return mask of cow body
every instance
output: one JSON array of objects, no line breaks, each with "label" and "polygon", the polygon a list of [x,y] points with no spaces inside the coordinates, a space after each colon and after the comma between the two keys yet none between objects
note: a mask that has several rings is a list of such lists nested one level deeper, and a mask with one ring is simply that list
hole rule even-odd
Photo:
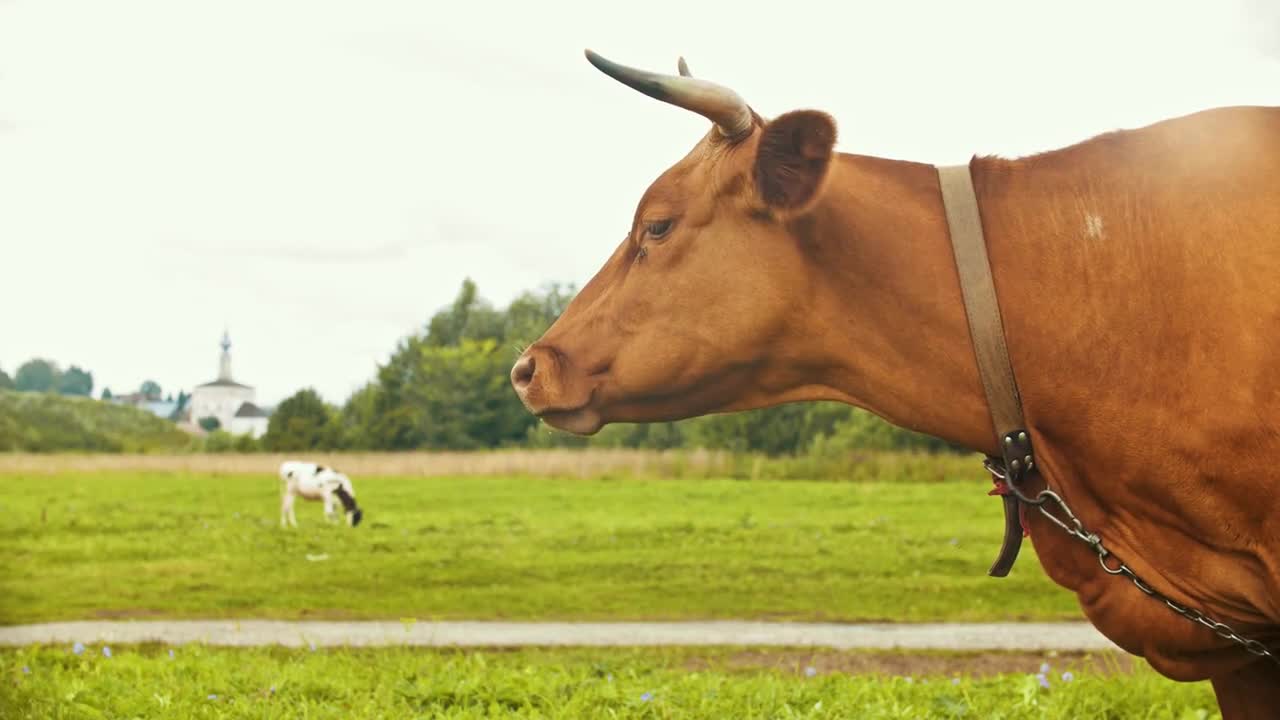
[{"label": "cow body", "polygon": [[[1280,651],[1280,472],[1280,435],[1274,420],[1280,409],[1280,167],[1280,108],[1239,107],[1209,110],[1136,130],[1109,134],[1068,149],[1021,160],[978,159],[972,164],[1010,349],[1042,471],[1039,484],[1055,488],[1116,556],[1158,591]],[[1114,641],[1172,678],[1191,680],[1213,678],[1217,687],[1244,686],[1222,703],[1225,717],[1269,717],[1280,708],[1280,665],[1269,665],[1152,601],[1129,581],[1103,574],[1092,551],[1033,512],[1029,532],[1049,577],[1076,592],[1089,619]],[[1232,708],[1231,697],[1253,695],[1258,710]]]},{"label": "cow body", "polygon": [[[1280,651],[1280,428],[1280,167],[1280,107],[1233,107],[1208,110],[1021,159],[975,158],[970,162],[1010,356],[1039,463],[1030,490],[1046,486],[1058,492],[1116,556],[1160,592]],[[554,427],[589,435],[607,423],[664,421],[808,400],[837,400],[867,409],[896,424],[989,454],[999,454],[972,347],[935,166],[834,152],[834,120],[816,111],[795,111],[740,131],[728,106],[742,100],[707,83],[682,91],[683,79],[642,73],[591,58],[599,69],[653,97],[701,112],[717,123],[687,156],[655,180],[637,206],[627,237],[543,337],[529,347],[512,369],[512,384],[528,409]],[[1280,667],[1188,620],[1101,568],[1093,550],[1032,511],[1028,514],[1030,536],[1048,576],[1076,593],[1087,616],[1103,634],[1173,679],[1212,679],[1225,719],[1271,717],[1280,703]]]},{"label": "cow body", "polygon": [[297,461],[286,461],[280,465],[279,474],[282,486],[281,525],[297,527],[294,506],[295,498],[323,502],[325,521],[337,522],[336,505],[342,504],[348,525],[355,527],[362,520],[363,512],[356,504],[354,487],[348,477],[330,467]]}]

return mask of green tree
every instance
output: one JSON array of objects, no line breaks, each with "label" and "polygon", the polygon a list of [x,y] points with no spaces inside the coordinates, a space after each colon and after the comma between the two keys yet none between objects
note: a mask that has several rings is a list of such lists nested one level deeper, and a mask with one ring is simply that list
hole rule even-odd
[{"label": "green tree", "polygon": [[267,431],[262,438],[263,447],[273,451],[288,451],[333,448],[340,434],[340,427],[337,411],[326,404],[313,388],[304,388],[283,401],[270,418]]},{"label": "green tree", "polygon": [[190,394],[180,391],[176,401],[176,406],[169,416],[169,420],[177,421],[181,418],[190,399]]},{"label": "green tree", "polygon": [[453,346],[465,339],[486,339],[501,340],[504,333],[504,314],[496,310],[486,301],[479,296],[475,283],[468,277],[463,283],[452,305],[434,315],[429,322],[425,342],[433,346]]},{"label": "green tree", "polygon": [[37,358],[28,361],[19,367],[14,378],[15,389],[24,392],[49,392],[57,389],[58,376],[62,373],[55,362],[45,359]]},{"label": "green tree", "polygon": [[965,451],[962,447],[947,442],[939,438],[899,427],[867,411],[856,409],[846,418],[837,423],[829,434],[813,439],[810,451],[819,454],[831,454],[859,450],[920,450],[930,452]]},{"label": "green tree", "polygon": [[162,389],[160,385],[153,380],[148,379],[142,383],[139,389],[140,393],[149,400],[154,401],[159,400],[162,396]]},{"label": "green tree", "polygon": [[454,346],[434,346],[416,337],[402,343],[387,364],[378,372],[378,387],[358,396],[361,406],[350,405],[346,416],[353,419],[372,417],[369,433],[370,444],[377,449],[406,449],[422,447],[441,449],[470,449],[489,448],[522,443],[535,419],[526,412],[509,387],[508,372],[513,353],[503,351],[495,339],[474,340],[466,338]]},{"label": "green tree", "polygon": [[370,382],[350,396],[344,405],[339,415],[339,447],[346,448],[366,449],[379,447],[374,429],[378,421],[378,412],[380,388],[377,382]]},{"label": "green tree", "polygon": [[202,429],[209,433],[212,433],[221,429],[221,424],[218,418],[211,416],[207,416],[199,419],[198,424]]},{"label": "green tree", "polygon": [[101,400],[106,401],[112,400],[114,396],[109,388],[104,387],[101,394]]},{"label": "green tree", "polygon": [[466,339],[453,348],[422,348],[419,358],[418,376],[407,398],[418,410],[426,447],[464,449],[493,448],[521,442],[536,420],[526,411],[510,388],[508,375],[512,354],[503,351],[494,339],[474,340]]},{"label": "green tree", "polygon": [[820,432],[819,428],[811,426],[810,417],[812,411],[808,403],[790,403],[782,405],[749,411],[710,415],[683,421],[691,445],[737,452],[758,451],[771,455],[793,454],[805,447],[814,435]]},{"label": "green tree", "polygon": [[514,299],[505,311],[503,335],[503,339],[521,350],[533,342],[544,333],[565,310],[576,294],[576,289],[572,284],[562,288],[559,284],[546,285],[540,292],[526,291]]},{"label": "green tree", "polygon": [[0,368],[0,390],[11,390],[15,387],[13,379]]},{"label": "green tree", "polygon": [[91,373],[73,365],[59,376],[57,380],[57,389],[59,394],[66,395],[82,396],[86,397],[91,396],[94,382]]},{"label": "green tree", "polygon": [[606,426],[593,436],[584,438],[554,429],[540,423],[534,425],[527,432],[525,445],[534,448],[566,447],[573,448],[589,447],[596,448],[640,448],[664,450],[685,447],[690,442],[689,421],[677,422],[627,423],[615,423]]},{"label": "green tree", "polygon": [[372,404],[372,412],[363,407],[353,407],[347,417],[358,418],[365,423],[358,433],[350,434],[351,438],[362,437],[369,443],[367,448],[383,450],[405,450],[421,446],[426,441],[416,417],[419,411],[411,402],[410,392],[417,379],[417,358],[427,346],[421,337],[411,337],[400,342],[387,363],[378,369],[375,390],[368,395],[357,395],[352,398]]}]

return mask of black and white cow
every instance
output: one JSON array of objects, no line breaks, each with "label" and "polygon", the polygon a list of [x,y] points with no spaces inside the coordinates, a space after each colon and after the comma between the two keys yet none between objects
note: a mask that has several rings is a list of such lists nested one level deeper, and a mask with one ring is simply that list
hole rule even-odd
[{"label": "black and white cow", "polygon": [[323,500],[326,521],[333,522],[337,520],[335,510],[335,499],[342,504],[348,525],[354,527],[362,521],[363,511],[356,505],[354,488],[348,477],[332,468],[310,463],[295,461],[286,461],[281,464],[279,474],[282,484],[281,525],[297,527],[294,506],[295,498],[300,497],[306,500]]}]

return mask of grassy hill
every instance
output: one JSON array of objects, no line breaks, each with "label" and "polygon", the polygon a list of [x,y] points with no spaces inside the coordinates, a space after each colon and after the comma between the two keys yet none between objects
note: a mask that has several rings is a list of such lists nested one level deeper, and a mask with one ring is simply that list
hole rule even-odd
[{"label": "grassy hill", "polygon": [[0,452],[24,451],[31,452],[87,451],[110,452],[140,452],[181,450],[190,444],[191,438],[172,423],[139,409],[100,402],[87,398],[38,393],[23,393],[0,390]]}]

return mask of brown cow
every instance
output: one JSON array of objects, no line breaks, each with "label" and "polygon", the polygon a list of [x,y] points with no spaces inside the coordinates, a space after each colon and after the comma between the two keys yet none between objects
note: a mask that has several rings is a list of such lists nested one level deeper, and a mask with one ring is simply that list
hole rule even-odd
[{"label": "brown cow", "polygon": [[[1280,108],[1232,107],[1209,110],[1022,159],[976,157],[970,162],[1012,361],[1041,470],[1030,482],[1055,489],[1116,556],[1157,590],[1280,650],[1280,426]],[[588,435],[610,422],[666,421],[798,401],[837,400],[870,410],[896,424],[994,455],[997,444],[976,367],[935,166],[835,152],[836,123],[825,113],[805,109],[764,120],[732,91],[692,77],[659,75],[620,66],[587,51],[594,66],[640,92],[709,117],[714,126],[691,151],[652,183],[640,201],[624,240],[548,331],[522,355],[512,370],[512,383],[528,410],[556,428]],[[1093,551],[1035,513],[1028,513],[1030,535],[1048,576],[1076,593],[1088,618],[1109,638],[1174,680],[1211,679],[1226,719],[1280,715],[1280,665],[1256,657],[1149,598],[1126,579],[1104,574]]]}]

